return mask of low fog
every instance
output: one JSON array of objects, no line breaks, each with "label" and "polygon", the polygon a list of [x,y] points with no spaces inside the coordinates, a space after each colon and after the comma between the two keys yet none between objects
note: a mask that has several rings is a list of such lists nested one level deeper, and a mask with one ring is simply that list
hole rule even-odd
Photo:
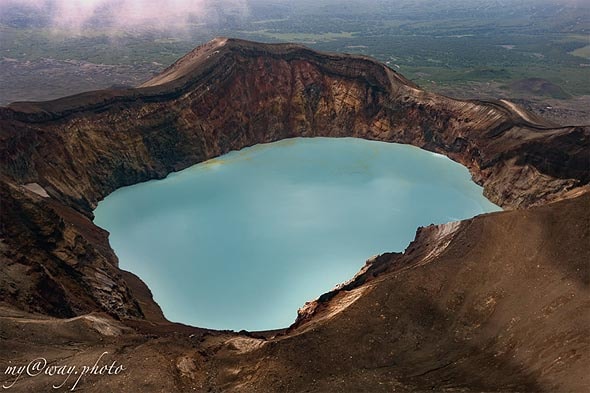
[{"label": "low fog", "polygon": [[188,24],[203,23],[214,23],[228,16],[238,19],[246,18],[249,13],[247,0],[113,0],[0,0],[0,15],[6,17],[9,13],[15,19],[21,18],[25,24],[31,23],[27,18],[38,18],[31,22],[49,27],[75,30],[95,26],[114,28],[182,28]]},{"label": "low fog", "polygon": [[86,27],[97,27],[124,30],[143,29],[181,29],[199,24],[216,25],[231,25],[251,18],[256,19],[256,13],[261,10],[267,11],[272,9],[281,16],[287,16],[291,13],[303,14],[329,11],[339,15],[390,12],[397,10],[403,13],[406,8],[422,7],[426,10],[439,9],[459,10],[464,7],[478,10],[503,8],[515,4],[530,4],[532,13],[536,4],[558,4],[581,5],[586,3],[581,0],[394,0],[350,0],[346,1],[328,0],[96,0],[0,0],[0,20],[4,23],[7,19],[20,27],[29,25],[70,30],[80,30]]}]

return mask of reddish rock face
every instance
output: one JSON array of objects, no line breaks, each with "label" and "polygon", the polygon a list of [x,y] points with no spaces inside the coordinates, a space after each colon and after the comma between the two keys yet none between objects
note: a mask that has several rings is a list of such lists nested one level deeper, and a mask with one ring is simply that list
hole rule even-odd
[{"label": "reddish rock face", "polygon": [[[0,177],[3,268],[0,272],[0,301],[22,310],[66,318],[100,310],[118,318],[165,321],[147,288],[135,277],[118,269],[116,257],[108,245],[108,234],[90,222],[96,203],[118,187],[156,178],[235,149],[294,136],[356,137],[411,144],[446,155],[467,166],[489,199],[507,209],[522,209],[587,193],[590,176],[590,127],[555,127],[505,101],[460,101],[426,92],[387,67],[367,57],[319,53],[297,45],[268,45],[230,39],[217,39],[198,48],[137,89],[96,91],[42,103],[15,103],[0,109]],[[443,228],[424,229],[404,255],[381,256],[352,282],[307,307],[294,329],[298,331],[340,312],[331,301],[343,297],[350,303],[364,297],[366,286],[374,277],[399,268],[396,263],[419,266],[431,260],[455,238]],[[462,225],[463,242],[482,240],[479,234],[470,235]],[[343,328],[352,330],[350,320]],[[332,323],[330,329],[340,329]]]},{"label": "reddish rock face", "polygon": [[121,91],[97,91],[43,103],[16,103],[0,111],[3,174],[16,184],[37,183],[50,190],[52,197],[88,213],[97,201],[118,187],[165,174],[244,146],[296,136],[350,136],[411,144],[445,154],[467,166],[477,182],[482,184],[491,200],[507,208],[524,207],[559,198],[563,191],[589,182],[587,149],[590,131],[584,127],[553,128],[507,102],[460,101],[425,92],[386,66],[364,57],[318,53],[297,45],[268,45],[228,39],[216,39],[190,53],[138,89]]}]

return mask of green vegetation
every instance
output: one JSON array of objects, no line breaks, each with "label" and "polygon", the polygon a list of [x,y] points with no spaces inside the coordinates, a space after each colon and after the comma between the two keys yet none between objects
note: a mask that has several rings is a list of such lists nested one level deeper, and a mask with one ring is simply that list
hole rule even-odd
[{"label": "green vegetation", "polygon": [[575,51],[569,52],[569,53],[575,56],[581,57],[590,60],[590,45],[586,45],[586,46],[573,50]]},{"label": "green vegetation", "polygon": [[353,32],[337,32],[311,33],[284,33],[262,29],[264,30],[250,31],[242,31],[238,33],[249,35],[254,35],[268,39],[287,42],[306,43],[313,44],[319,42],[329,42],[344,39],[348,39],[353,38]]},{"label": "green vegetation", "polygon": [[13,21],[22,17],[4,20],[0,17],[0,65],[3,59],[35,62],[43,59],[82,60],[90,63],[133,66],[150,65],[166,66],[199,44],[221,35],[268,42],[299,42],[320,50],[365,54],[379,59],[424,87],[459,87],[475,83],[493,83],[510,88],[515,82],[529,78],[543,79],[563,89],[562,97],[590,95],[590,6],[568,2],[533,0],[518,1],[448,0],[396,1],[372,0],[341,3],[335,0],[299,0],[295,2],[260,0],[252,0],[248,17],[213,24],[199,23],[184,26],[176,31],[115,31],[96,27],[85,29],[73,35],[68,32],[36,26],[33,22],[23,26]]}]

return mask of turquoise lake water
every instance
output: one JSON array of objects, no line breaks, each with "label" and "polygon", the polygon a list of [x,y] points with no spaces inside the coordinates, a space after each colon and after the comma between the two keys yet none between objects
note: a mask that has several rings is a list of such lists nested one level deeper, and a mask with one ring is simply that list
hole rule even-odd
[{"label": "turquoise lake water", "polygon": [[120,260],[121,268],[133,272],[146,282],[168,319],[201,327],[240,330],[262,330],[286,327],[294,321],[298,307],[354,276],[370,256],[390,251],[402,251],[414,237],[417,227],[459,220],[500,209],[482,196],[482,188],[471,182],[468,169],[445,157],[410,146],[350,138],[297,138],[243,149],[169,175],[166,179],[143,183],[119,189],[100,202],[95,211],[95,223],[110,232],[110,242]]}]

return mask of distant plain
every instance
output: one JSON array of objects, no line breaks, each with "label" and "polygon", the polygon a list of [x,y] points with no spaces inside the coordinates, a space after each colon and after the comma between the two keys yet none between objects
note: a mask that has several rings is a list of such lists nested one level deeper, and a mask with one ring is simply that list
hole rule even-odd
[{"label": "distant plain", "polygon": [[282,1],[253,0],[248,2],[247,12],[228,7],[215,10],[215,17],[176,25],[127,29],[102,23],[98,15],[91,24],[72,31],[66,27],[53,27],[44,15],[35,13],[23,6],[6,9],[0,15],[0,104],[5,105],[13,101],[50,99],[87,90],[136,86],[158,72],[192,49],[216,36],[229,36],[265,42],[297,42],[319,50],[364,54],[377,58],[426,89],[459,98],[507,98],[559,124],[590,124],[590,5],[575,1],[509,0],[483,1],[479,0],[415,1],[355,1],[343,3],[332,0],[286,2]]}]

